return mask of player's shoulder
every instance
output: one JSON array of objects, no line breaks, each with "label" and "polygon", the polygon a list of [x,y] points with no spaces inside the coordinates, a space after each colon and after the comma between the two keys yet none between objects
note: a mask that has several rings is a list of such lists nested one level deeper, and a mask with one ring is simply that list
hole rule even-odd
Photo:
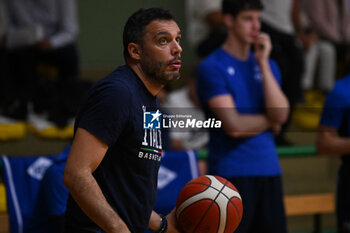
[{"label": "player's shoulder", "polygon": [[348,75],[336,81],[335,86],[335,88],[341,88],[339,87],[349,88],[350,86],[350,74],[348,74]]},{"label": "player's shoulder", "polygon": [[96,91],[111,92],[109,91],[120,93],[124,93],[133,92],[129,89],[132,89],[133,85],[133,79],[135,79],[135,75],[128,66],[121,66],[103,78],[98,81],[93,87]]},{"label": "player's shoulder", "polygon": [[87,104],[92,105],[96,104],[111,105],[119,104],[125,102],[130,102],[134,92],[136,92],[132,90],[132,84],[130,84],[131,80],[130,81],[130,76],[127,71],[122,71],[118,68],[103,78],[97,81],[89,91],[87,95],[87,99],[86,100]]},{"label": "player's shoulder", "polygon": [[350,92],[348,91],[350,87],[350,75],[348,75],[336,81],[333,89],[333,92],[337,92],[341,93],[348,94],[350,95]]},{"label": "player's shoulder", "polygon": [[349,90],[350,86],[350,75],[349,75],[336,81],[334,87],[328,95],[339,100],[343,100],[349,102],[350,102],[350,94]]},{"label": "player's shoulder", "polygon": [[226,60],[227,60],[227,56],[223,50],[222,48],[218,48],[211,53],[205,58],[203,59],[199,65],[198,70],[203,72],[207,72],[208,70],[219,69],[224,65]]}]

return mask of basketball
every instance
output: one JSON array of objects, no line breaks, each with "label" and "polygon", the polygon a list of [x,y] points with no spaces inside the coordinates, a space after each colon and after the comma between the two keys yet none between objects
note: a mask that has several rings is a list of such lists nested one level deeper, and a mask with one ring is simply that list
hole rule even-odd
[{"label": "basketball", "polygon": [[235,186],[227,180],[218,176],[207,175],[198,177],[188,182],[179,193],[176,204],[176,215],[179,227],[184,233],[233,233],[239,225],[242,218],[243,208],[242,201],[239,193]]}]

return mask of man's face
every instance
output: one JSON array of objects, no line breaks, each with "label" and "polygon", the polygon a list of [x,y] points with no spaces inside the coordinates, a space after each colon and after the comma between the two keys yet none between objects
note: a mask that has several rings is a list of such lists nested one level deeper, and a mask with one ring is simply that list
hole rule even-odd
[{"label": "man's face", "polygon": [[242,42],[251,44],[254,43],[258,36],[260,32],[261,24],[260,18],[261,14],[259,10],[246,10],[241,12],[234,18],[233,19],[234,23],[233,26],[233,30],[235,34]]},{"label": "man's face", "polygon": [[141,48],[142,53],[140,62],[144,73],[155,81],[165,85],[169,83],[173,80],[177,80],[180,76],[181,60],[181,55],[182,49],[180,45],[181,33],[177,24],[172,20],[155,20],[146,26],[146,33],[144,36]]}]

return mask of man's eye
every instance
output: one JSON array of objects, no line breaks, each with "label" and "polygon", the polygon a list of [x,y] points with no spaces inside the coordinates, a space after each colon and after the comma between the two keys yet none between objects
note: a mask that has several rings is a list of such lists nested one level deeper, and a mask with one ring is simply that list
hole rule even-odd
[{"label": "man's eye", "polygon": [[181,39],[181,38],[177,38],[176,40],[180,45]]},{"label": "man's eye", "polygon": [[167,42],[168,41],[164,38],[161,38],[159,41],[160,44],[166,44]]}]

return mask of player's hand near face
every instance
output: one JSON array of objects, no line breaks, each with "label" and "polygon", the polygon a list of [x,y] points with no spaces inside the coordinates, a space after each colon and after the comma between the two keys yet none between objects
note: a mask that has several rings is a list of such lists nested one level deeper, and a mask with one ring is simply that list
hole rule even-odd
[{"label": "player's hand near face", "polygon": [[267,61],[270,55],[272,48],[270,37],[265,33],[260,33],[257,37],[255,42],[254,45],[255,56],[256,60],[260,63],[260,62]]}]

